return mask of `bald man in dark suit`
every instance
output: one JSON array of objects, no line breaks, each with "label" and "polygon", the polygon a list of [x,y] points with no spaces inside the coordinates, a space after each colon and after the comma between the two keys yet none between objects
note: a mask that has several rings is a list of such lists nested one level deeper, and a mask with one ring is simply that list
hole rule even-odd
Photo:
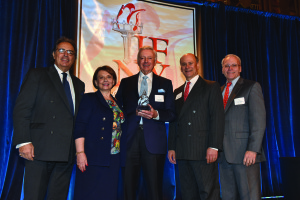
[{"label": "bald man in dark suit", "polygon": [[185,83],[174,91],[175,102],[175,106],[177,117],[175,121],[170,123],[170,127],[168,143],[168,158],[171,163],[178,165],[182,196],[183,200],[192,200],[196,199],[207,200],[216,200],[220,199],[220,189],[218,175],[218,165],[216,161],[218,157],[218,151],[222,150],[222,146],[224,130],[224,113],[222,103],[222,97],[219,84],[217,82],[204,79],[197,74],[200,66],[197,57],[192,54],[184,54],[180,60],[181,70],[186,79]]}]

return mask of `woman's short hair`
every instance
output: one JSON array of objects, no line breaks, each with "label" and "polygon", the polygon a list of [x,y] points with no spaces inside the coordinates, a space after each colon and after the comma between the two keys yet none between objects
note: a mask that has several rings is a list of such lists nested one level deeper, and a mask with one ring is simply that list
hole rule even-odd
[{"label": "woman's short hair", "polygon": [[113,88],[116,85],[117,81],[117,77],[115,72],[110,66],[106,65],[99,67],[95,70],[93,77],[93,81],[92,79],[93,84],[96,89],[100,89],[99,88],[95,83],[95,82],[97,79],[97,78],[99,71],[104,71],[108,72],[111,76],[112,75],[114,82]]}]

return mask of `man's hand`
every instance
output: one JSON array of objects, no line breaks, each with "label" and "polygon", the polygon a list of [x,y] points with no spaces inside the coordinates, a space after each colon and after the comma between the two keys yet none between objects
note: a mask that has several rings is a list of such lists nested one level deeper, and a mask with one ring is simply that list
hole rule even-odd
[{"label": "man's hand", "polygon": [[33,161],[34,153],[34,145],[33,147],[32,143],[28,143],[30,144],[27,144],[19,148],[19,156],[24,158],[25,159]]},{"label": "man's hand", "polygon": [[216,161],[218,157],[218,151],[214,149],[210,148],[208,148],[207,151],[206,155],[207,163],[208,164],[212,163]]},{"label": "man's hand", "polygon": [[176,160],[175,151],[173,150],[169,150],[168,153],[168,158],[170,163],[175,164],[176,164]]},{"label": "man's hand", "polygon": [[77,155],[77,164],[78,168],[82,171],[80,172],[84,172],[86,170],[86,166],[88,166],[86,154],[84,152]]},{"label": "man's hand", "polygon": [[243,162],[244,165],[249,166],[253,164],[255,164],[256,157],[257,153],[252,151],[246,151]]},{"label": "man's hand", "polygon": [[141,111],[137,112],[137,115],[148,119],[156,118],[158,115],[157,111],[153,109],[153,107],[149,104],[148,104],[150,107],[150,111],[146,110],[139,110]]}]

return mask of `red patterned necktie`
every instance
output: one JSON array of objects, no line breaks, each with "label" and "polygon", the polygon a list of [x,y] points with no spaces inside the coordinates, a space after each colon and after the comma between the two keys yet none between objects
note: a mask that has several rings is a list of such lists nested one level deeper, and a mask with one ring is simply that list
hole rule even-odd
[{"label": "red patterned necktie", "polygon": [[189,93],[189,87],[190,83],[188,80],[184,93],[184,101],[186,101],[186,99]]},{"label": "red patterned necktie", "polygon": [[223,100],[224,110],[225,108],[228,100],[229,94],[229,87],[231,86],[232,82],[228,82],[226,86],[226,88]]}]

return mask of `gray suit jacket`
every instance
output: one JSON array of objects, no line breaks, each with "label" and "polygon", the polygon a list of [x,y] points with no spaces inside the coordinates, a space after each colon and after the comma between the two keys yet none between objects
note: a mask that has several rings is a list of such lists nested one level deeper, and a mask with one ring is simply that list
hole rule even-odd
[{"label": "gray suit jacket", "polygon": [[[45,161],[68,161],[69,154],[71,146],[74,146],[72,138],[74,122],[74,118],[66,96],[61,80],[57,71],[53,65],[52,67],[31,69],[27,74],[23,81],[21,89],[14,108],[13,117],[14,128],[13,141],[14,145],[27,142],[33,142],[35,159]],[[75,115],[76,116],[81,98],[84,92],[84,83],[75,76],[71,75],[75,93]]]},{"label": "gray suit jacket", "polygon": [[[232,91],[229,97],[225,110],[225,128],[223,146],[225,157],[227,162],[235,164],[242,164],[244,156],[246,151],[252,151],[257,152],[256,162],[260,162],[265,161],[265,157],[264,153],[262,149],[262,142],[266,126],[266,114],[263,96],[260,84],[254,81],[244,79],[240,77]],[[221,91],[223,91],[225,86],[221,86]]]},{"label": "gray suit jacket", "polygon": [[[205,80],[199,76],[199,78],[190,92],[185,102],[183,97],[184,91],[184,84],[174,91],[175,102],[175,106],[177,117],[175,121],[170,124],[168,147],[169,150],[175,150],[176,155],[176,159],[199,160],[205,160],[206,156],[206,151],[209,146],[221,150],[222,146],[224,130],[224,112],[222,100],[222,95],[219,88],[219,84],[217,82]],[[181,93],[181,97],[177,99],[177,96]]]}]

